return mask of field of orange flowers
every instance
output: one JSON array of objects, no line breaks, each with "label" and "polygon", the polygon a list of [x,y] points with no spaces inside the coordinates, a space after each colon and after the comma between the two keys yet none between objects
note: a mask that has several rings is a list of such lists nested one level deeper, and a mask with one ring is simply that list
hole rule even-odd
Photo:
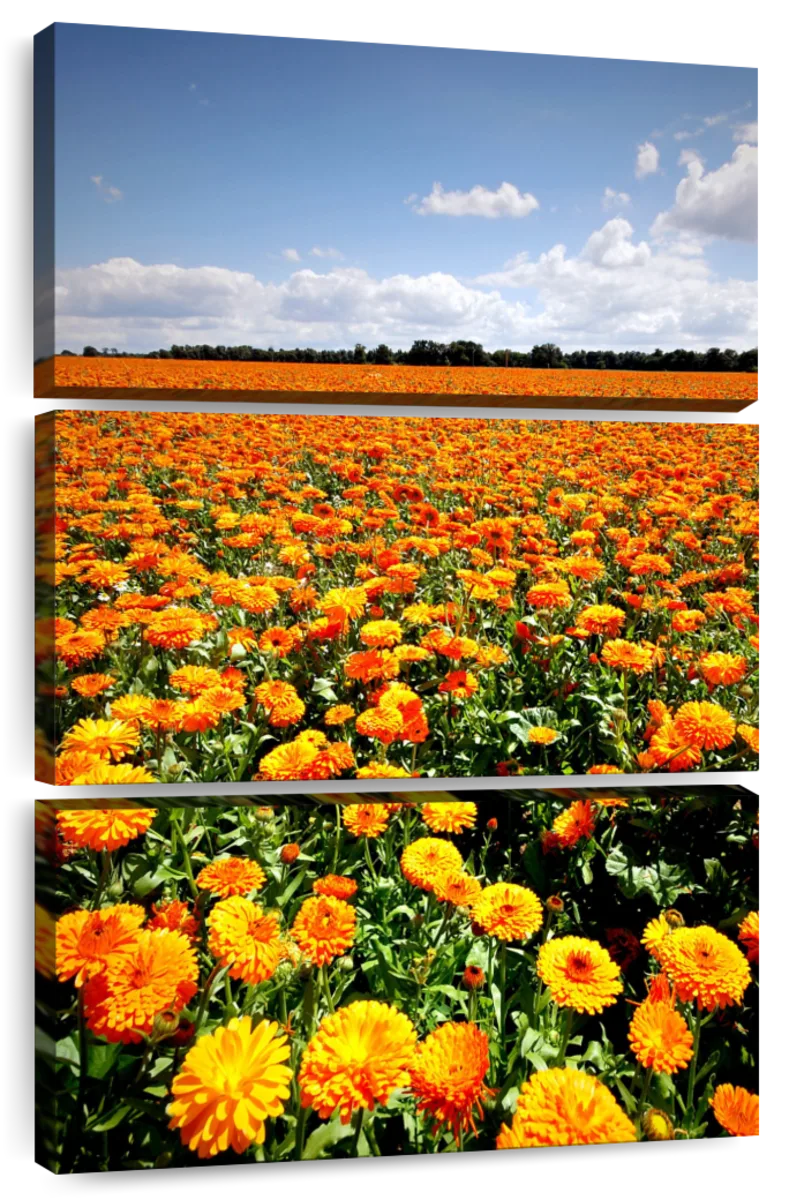
[{"label": "field of orange flowers", "polygon": [[395,365],[264,363],[69,356],[54,359],[54,381],[56,387],[114,389],[166,389],[401,394],[551,397],[617,399],[684,399],[702,401],[757,400],[758,374],[745,372],[691,372],[602,370],[441,367]]},{"label": "field of orange flowers", "polygon": [[[55,625],[56,780],[62,784],[485,776],[755,769],[758,762],[758,429],[754,426],[417,418],[280,417],[207,413],[103,413],[71,411],[56,414]],[[51,626],[40,629],[40,656],[47,659]]]},{"label": "field of orange flowers", "polygon": [[758,816],[755,796],[740,788],[654,790],[383,794],[338,803],[329,796],[174,807],[56,810],[47,802],[38,805],[37,940],[39,1162],[59,1172],[481,1150],[758,1134]]}]

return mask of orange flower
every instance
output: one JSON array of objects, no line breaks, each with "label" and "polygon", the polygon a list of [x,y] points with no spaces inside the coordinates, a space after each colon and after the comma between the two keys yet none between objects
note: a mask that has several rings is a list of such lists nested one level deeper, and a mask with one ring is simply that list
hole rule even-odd
[{"label": "orange flower", "polygon": [[439,684],[438,691],[442,693],[447,693],[459,699],[469,699],[478,689],[478,681],[474,675],[464,670],[458,670],[449,673],[443,681]]},{"label": "orange flower", "polygon": [[71,688],[84,698],[93,698],[114,685],[115,681],[113,676],[105,674],[92,674],[77,677],[71,681]]},{"label": "orange flower", "polygon": [[353,943],[356,929],[356,912],[348,903],[335,897],[318,894],[305,899],[293,923],[292,930],[293,939],[306,957],[317,966],[322,966],[350,948]]},{"label": "orange flower", "polygon": [[312,891],[320,895],[330,896],[342,900],[349,900],[356,894],[358,887],[356,881],[349,877],[330,874],[313,881]]},{"label": "orange flower", "polygon": [[546,746],[553,744],[560,736],[558,732],[550,727],[544,726],[533,726],[529,728],[528,739],[528,743]]},{"label": "orange flower", "polygon": [[96,758],[111,759],[116,762],[135,751],[139,740],[139,732],[134,725],[117,720],[82,718],[67,733],[63,741],[63,750],[68,751],[81,751],[92,755]]},{"label": "orange flower", "polygon": [[540,928],[543,922],[543,912],[541,903],[533,891],[516,884],[499,882],[483,888],[472,907],[472,918],[487,934],[504,942],[524,939],[530,936]]},{"label": "orange flower", "polygon": [[740,735],[752,752],[759,755],[759,729],[745,724],[739,724],[736,731]]},{"label": "orange flower", "polygon": [[217,903],[207,919],[209,951],[223,966],[227,966],[230,977],[255,986],[270,978],[287,952],[280,931],[279,914],[272,912],[266,912],[247,898],[238,894],[232,894]]},{"label": "orange flower", "polygon": [[138,1042],[152,1031],[154,1018],[166,1009],[178,1013],[191,999],[197,990],[198,968],[196,953],[185,936],[173,931],[156,929],[138,932],[133,950],[110,956],[104,971],[90,978],[85,987],[84,998],[88,1028],[95,1034],[113,1042]]},{"label": "orange flower", "polygon": [[183,649],[202,638],[206,630],[204,619],[199,613],[189,608],[180,608],[176,607],[157,613],[142,635],[154,647],[166,649]]},{"label": "orange flower", "polygon": [[744,1088],[726,1083],[716,1087],[710,1103],[718,1123],[732,1136],[759,1136],[759,1096],[749,1092]]},{"label": "orange flower", "polygon": [[301,849],[298,843],[286,843],[280,849],[280,860],[284,863],[289,864],[297,860],[301,854]]},{"label": "orange flower", "polygon": [[684,1002],[696,1001],[700,1009],[711,1011],[717,1006],[724,1007],[742,1003],[744,993],[751,980],[751,972],[745,957],[734,942],[709,926],[674,928],[670,935],[659,942],[654,953],[676,987],[678,998]]},{"label": "orange flower", "polygon": [[400,859],[401,870],[408,882],[428,892],[433,891],[438,879],[447,873],[461,871],[463,863],[461,854],[452,843],[438,838],[425,837],[414,841],[405,848]]},{"label": "orange flower", "polygon": [[185,692],[194,697],[221,684],[221,677],[218,671],[205,666],[188,664],[171,673],[169,677],[169,681],[172,687]]},{"label": "orange flower", "polygon": [[759,963],[759,913],[750,911],[740,924],[738,928],[738,938],[746,947],[746,954],[748,962]]},{"label": "orange flower", "polygon": [[456,907],[471,907],[481,894],[482,888],[478,880],[462,871],[458,872],[449,871],[435,879],[434,891],[438,900],[450,903]]},{"label": "orange flower", "polygon": [[299,722],[306,711],[306,707],[294,687],[286,682],[277,680],[264,682],[256,687],[254,693],[256,699],[263,707],[267,713],[270,724],[275,727],[285,727]]},{"label": "orange flower", "polygon": [[741,681],[746,673],[747,669],[747,663],[745,657],[741,655],[734,655],[723,652],[708,652],[701,656],[698,663],[698,669],[705,681],[712,686],[722,685],[727,686]]},{"label": "orange flower", "polygon": [[359,632],[360,639],[366,645],[373,648],[392,648],[402,640],[402,629],[398,621],[386,620],[374,620],[363,625]]},{"label": "orange flower", "polygon": [[658,951],[664,939],[671,933],[672,927],[662,912],[657,918],[653,918],[646,926],[642,939],[642,943],[653,956],[659,957]]},{"label": "orange flower", "polygon": [[693,1036],[684,1018],[675,1009],[673,1003],[649,999],[638,1006],[630,1026],[628,1037],[632,1051],[642,1067],[662,1073],[672,1074],[687,1067],[693,1056]]},{"label": "orange flower", "polygon": [[578,616],[576,622],[577,627],[588,633],[604,635],[610,637],[616,637],[621,631],[626,619],[626,613],[612,605],[601,604],[590,606],[582,610]]},{"label": "orange flower", "polygon": [[598,1079],[574,1068],[564,1067],[535,1071],[522,1086],[511,1128],[503,1124],[496,1144],[498,1149],[585,1144],[609,1144],[635,1142],[637,1137],[634,1125],[619,1106],[610,1090]]},{"label": "orange flower", "polygon": [[240,1155],[251,1145],[261,1145],[265,1139],[265,1121],[280,1116],[288,1099],[293,1072],[287,1064],[290,1048],[286,1038],[280,1034],[275,1022],[263,1019],[252,1028],[252,1017],[231,1018],[226,1026],[219,1025],[211,1034],[200,1038],[188,1052],[172,1084],[173,1100],[167,1111],[170,1118],[169,1129],[180,1129],[181,1141],[202,1158],[212,1157],[230,1148]]},{"label": "orange flower", "polygon": [[314,1108],[324,1121],[338,1111],[342,1123],[348,1124],[359,1107],[372,1110],[377,1102],[385,1106],[394,1091],[408,1087],[417,1038],[414,1027],[408,1017],[382,1002],[361,1000],[352,1003],[325,1017],[303,1053],[298,1080],[302,1106]]},{"label": "orange flower", "polygon": [[58,979],[63,982],[73,977],[75,986],[80,987],[93,976],[103,971],[112,955],[126,951],[134,947],[139,929],[144,921],[145,911],[140,905],[120,904],[92,912],[84,909],[69,912],[59,918],[56,925],[56,967]]},{"label": "orange flower", "polygon": [[537,974],[550,989],[553,999],[558,1005],[571,1008],[579,1012],[598,1013],[614,1002],[623,989],[619,968],[610,955],[598,942],[575,936],[556,937],[544,943],[540,949],[537,961]]},{"label": "orange flower", "polygon": [[670,771],[674,772],[691,769],[701,761],[701,754],[698,748],[690,744],[680,734],[674,721],[666,719],[654,733],[649,744],[649,755],[654,764],[658,766],[668,765]]},{"label": "orange flower", "polygon": [[259,865],[250,859],[230,856],[212,861],[202,869],[196,879],[197,886],[221,897],[243,896],[262,887],[266,877]]},{"label": "orange flower", "polygon": [[461,1133],[471,1129],[476,1135],[475,1112],[483,1116],[482,1099],[485,1094],[492,1094],[483,1082],[489,1067],[488,1036],[474,1024],[445,1022],[432,1032],[417,1047],[411,1066],[411,1091],[416,1098],[418,1111],[427,1112],[434,1123],[433,1136],[444,1126],[450,1127],[459,1146]]},{"label": "orange flower", "polygon": [[699,610],[688,609],[688,610],[675,612],[672,617],[671,625],[673,630],[681,634],[694,633],[705,623],[706,619],[704,613]]},{"label": "orange flower", "polygon": [[328,709],[324,716],[324,722],[327,726],[340,725],[344,724],[351,720],[355,715],[353,707],[349,705],[339,704]]},{"label": "orange flower", "polygon": [[559,838],[560,844],[563,848],[571,848],[583,837],[590,838],[594,835],[595,823],[595,814],[591,800],[582,801],[577,799],[562,813],[555,818],[552,828]]},{"label": "orange flower", "polygon": [[146,832],[156,815],[156,809],[109,809],[59,810],[57,820],[58,828],[63,839],[81,848],[88,848],[98,851],[113,851]]},{"label": "orange flower", "polygon": [[571,606],[572,600],[568,584],[563,581],[538,583],[530,588],[526,596],[527,602],[536,609],[563,609]]},{"label": "orange flower", "polygon": [[176,899],[166,902],[161,902],[153,907],[152,914],[147,923],[147,929],[170,929],[181,933],[192,941],[196,940],[199,929],[199,921],[194,917],[188,904],[182,901]]},{"label": "orange flower", "polygon": [[447,801],[440,801],[435,803],[427,802],[422,806],[421,815],[423,819],[432,832],[457,834],[466,829],[473,828],[477,815],[477,805],[473,802]]},{"label": "orange flower", "polygon": [[350,803],[342,806],[342,823],[354,836],[359,837],[377,838],[385,831],[388,825],[390,813],[384,804],[366,804]]},{"label": "orange flower", "polygon": [[355,723],[357,732],[365,736],[377,739],[385,745],[391,744],[403,729],[403,717],[397,708],[386,708],[377,706],[366,710],[360,714]]},{"label": "orange flower", "polygon": [[622,639],[613,639],[605,643],[602,652],[602,660],[612,669],[625,671],[629,670],[639,675],[651,670],[653,659],[653,655],[649,649]]},{"label": "orange flower", "polygon": [[685,744],[699,750],[724,749],[734,740],[736,725],[734,718],[721,706],[707,701],[684,703],[678,710],[674,719],[674,725],[680,739],[684,739]]}]

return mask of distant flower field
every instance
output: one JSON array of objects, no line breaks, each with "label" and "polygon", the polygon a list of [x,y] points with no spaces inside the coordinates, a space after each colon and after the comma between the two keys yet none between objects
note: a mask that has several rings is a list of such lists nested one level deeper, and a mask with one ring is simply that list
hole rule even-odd
[{"label": "distant flower field", "polygon": [[487,367],[483,368],[355,364],[254,363],[226,361],[161,360],[141,358],[58,356],[55,360],[55,383],[56,387],[122,389],[158,388],[165,389],[411,394],[591,398],[609,399],[624,398],[685,399],[701,401],[757,400],[758,374],[745,372],[665,372]]},{"label": "distant flower field", "polygon": [[56,415],[55,627],[40,626],[39,658],[53,660],[58,783],[83,785],[167,781],[293,780],[693,771],[755,769],[758,763],[758,431],[756,426],[166,413],[71,412]]},{"label": "distant flower field", "polygon": [[606,789],[497,794],[385,793],[338,804],[327,797],[259,806],[212,800],[193,807],[55,810],[51,803],[38,805],[39,864],[47,858],[53,869],[38,884],[53,912],[39,907],[36,946],[38,1020],[56,1041],[55,1055],[40,1061],[37,1088],[40,1161],[62,1172],[616,1143],[758,1134],[758,816],[755,797],[741,789],[713,788],[701,794],[662,788],[638,793]]}]

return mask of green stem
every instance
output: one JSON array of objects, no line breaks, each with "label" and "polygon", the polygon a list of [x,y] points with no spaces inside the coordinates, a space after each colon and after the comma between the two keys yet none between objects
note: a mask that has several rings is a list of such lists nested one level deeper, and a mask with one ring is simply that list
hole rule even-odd
[{"label": "green stem", "polygon": [[229,974],[226,974],[224,978],[226,1006],[226,1019],[229,1019],[236,1014]]},{"label": "green stem", "polygon": [[365,837],[364,840],[364,851],[367,865],[376,887],[378,883],[378,878],[372,859],[369,846],[369,839]]},{"label": "green stem", "polygon": [[91,911],[95,911],[99,906],[107,880],[110,874],[112,863],[111,853],[105,849],[101,851],[101,864],[98,882],[91,901],[90,907]]},{"label": "green stem", "polygon": [[571,1035],[573,1020],[573,1009],[567,1008],[565,1012],[564,1028],[559,1053],[556,1060],[556,1066],[560,1067],[564,1065],[567,1050]]},{"label": "green stem", "polygon": [[323,964],[320,969],[320,978],[321,988],[323,992],[329,1012],[333,1014],[335,1010],[329,983],[327,965]]},{"label": "green stem", "polygon": [[360,1107],[355,1114],[353,1121],[353,1137],[351,1153],[351,1157],[358,1157],[358,1147],[365,1111],[363,1107]]},{"label": "green stem", "polygon": [[196,1035],[200,1028],[205,1011],[210,998],[213,985],[219,972],[222,969],[218,963],[213,969],[207,978],[201,994],[198,1010],[195,1020],[194,1030]]},{"label": "green stem", "polygon": [[654,1067],[650,1067],[646,1072],[644,1076],[641,1092],[638,1104],[638,1111],[639,1117],[642,1115],[646,1099],[647,1099],[654,1072]]},{"label": "green stem", "polygon": [[341,811],[341,806],[338,802],[335,807],[335,834],[333,856],[331,873],[336,873],[339,857],[342,834]]},{"label": "green stem", "polygon": [[299,1111],[297,1122],[295,1145],[295,1153],[296,1161],[301,1161],[303,1156],[307,1113],[307,1106],[301,1105]]},{"label": "green stem", "polygon": [[700,1007],[696,1012],[694,1032],[693,1054],[689,1070],[685,1118],[689,1130],[694,1120],[693,1106],[700,1041],[700,1035],[702,1023],[702,1015]]},{"label": "green stem", "polygon": [[184,870],[192,897],[196,898],[198,894],[198,890],[193,874],[190,855],[179,817],[173,817],[173,824],[182,853]]}]

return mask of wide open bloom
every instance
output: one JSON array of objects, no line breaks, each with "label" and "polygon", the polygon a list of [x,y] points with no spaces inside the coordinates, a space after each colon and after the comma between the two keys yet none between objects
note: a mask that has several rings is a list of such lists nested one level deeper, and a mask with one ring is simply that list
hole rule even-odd
[{"label": "wide open bloom", "polygon": [[602,652],[602,659],[605,664],[613,669],[622,671],[629,670],[640,676],[651,669],[653,662],[653,655],[650,649],[623,639],[613,639],[605,643]]},{"label": "wide open bloom", "polygon": [[461,1131],[472,1129],[476,1135],[475,1111],[482,1117],[482,1097],[491,1091],[484,1085],[484,1078],[489,1068],[488,1036],[474,1024],[446,1022],[440,1025],[417,1046],[411,1068],[411,1090],[418,1102],[418,1110],[428,1113],[434,1123],[433,1135],[443,1126],[450,1126],[459,1145]]},{"label": "wide open bloom", "polygon": [[576,621],[576,627],[587,633],[605,635],[611,637],[617,637],[626,621],[626,613],[615,606],[607,604],[591,605],[582,610]]},{"label": "wide open bloom", "polygon": [[670,1001],[657,1001],[649,999],[637,1007],[629,1031],[628,1037],[631,1048],[638,1061],[644,1068],[670,1074],[687,1067],[693,1056],[693,1036],[685,1020]]},{"label": "wide open bloom", "polygon": [[477,814],[477,805],[473,802],[447,801],[433,803],[429,802],[424,804],[421,810],[422,818],[432,832],[457,834],[474,826]]},{"label": "wide open bloom", "polygon": [[720,1125],[732,1136],[759,1136],[759,1096],[749,1092],[744,1088],[726,1083],[718,1086],[712,1096],[711,1104],[716,1118]]},{"label": "wide open bloom", "polygon": [[543,944],[538,954],[537,971],[544,983],[550,988],[553,999],[558,1005],[571,1008],[579,1012],[598,1013],[614,1002],[623,989],[620,970],[606,949],[596,941],[574,936],[556,937]]},{"label": "wide open bloom", "polygon": [[147,923],[147,928],[152,929],[158,928],[175,930],[183,934],[192,941],[196,939],[200,925],[198,919],[194,916],[188,903],[176,899],[166,902],[161,902],[153,907],[152,913]]},{"label": "wide open bloom", "polygon": [[582,837],[590,838],[594,835],[595,821],[595,815],[592,800],[576,800],[563,812],[556,817],[552,826],[552,830],[559,838],[559,844],[564,848],[572,848]]},{"label": "wide open bloom", "polygon": [[386,830],[390,817],[390,813],[385,804],[365,804],[351,803],[343,806],[342,813],[342,823],[356,837],[378,838]]},{"label": "wide open bloom", "polygon": [[83,718],[70,729],[63,739],[63,749],[67,752],[84,752],[98,758],[116,761],[134,752],[139,741],[139,731],[133,724],[115,719],[108,720],[104,719]]},{"label": "wide open bloom", "polygon": [[58,828],[64,840],[82,848],[88,848],[98,851],[113,851],[146,832],[156,815],[156,809],[127,809],[59,810],[57,817]]},{"label": "wide open bloom", "polygon": [[471,907],[481,894],[482,886],[476,878],[462,871],[457,872],[448,872],[437,877],[434,886],[434,892],[438,900],[450,903],[456,907]]},{"label": "wide open bloom", "polygon": [[275,727],[282,728],[299,722],[306,711],[305,705],[292,685],[284,681],[276,680],[263,682],[255,688],[254,694],[256,699],[266,712],[270,724]]},{"label": "wide open bloom", "polygon": [[458,872],[462,870],[463,863],[462,856],[453,843],[439,838],[426,837],[417,839],[404,849],[400,861],[402,873],[410,883],[427,891],[433,891],[438,878],[449,872]]},{"label": "wide open bloom", "polygon": [[203,637],[208,628],[205,618],[193,609],[176,607],[157,613],[142,635],[154,647],[166,649],[184,649]]},{"label": "wide open bloom", "polygon": [[376,1001],[361,1000],[352,1003],[325,1017],[304,1052],[298,1079],[302,1106],[312,1106],[325,1121],[337,1110],[343,1123],[349,1123],[358,1108],[373,1109],[376,1103],[386,1105],[394,1091],[408,1086],[417,1037],[414,1027],[407,1017],[389,1005]]},{"label": "wide open bloom", "polygon": [[91,912],[84,909],[66,913],[58,919],[56,926],[56,967],[58,979],[62,982],[74,977],[74,986],[80,987],[91,977],[104,971],[111,955],[133,948],[139,930],[145,918],[145,910],[139,905],[121,904]]},{"label": "wide open bloom", "polygon": [[526,596],[527,602],[536,609],[563,609],[569,607],[572,603],[572,597],[567,583],[563,580],[556,582],[545,582],[536,584],[529,589]]},{"label": "wide open bloom", "polygon": [[196,879],[197,887],[210,891],[213,896],[228,897],[238,895],[245,895],[262,887],[266,877],[260,866],[251,859],[231,856],[214,860],[202,869]]},{"label": "wide open bloom", "polygon": [[746,946],[746,954],[748,962],[759,963],[759,913],[753,911],[748,913],[738,927],[738,939]]},{"label": "wide open bloom", "polygon": [[736,729],[735,719],[721,706],[707,701],[692,701],[684,704],[678,709],[674,719],[674,725],[679,738],[684,744],[700,750],[724,749],[734,740]]},{"label": "wide open bloom", "polygon": [[168,1009],[177,1014],[196,993],[199,970],[195,951],[186,937],[171,930],[141,930],[137,935],[133,949],[109,957],[104,971],[93,976],[86,984],[84,995],[87,1023],[92,1032],[112,1042],[139,1042],[143,1036],[151,1033],[155,1016]]},{"label": "wide open bloom", "polygon": [[742,1003],[744,993],[752,978],[747,960],[733,941],[710,926],[674,928],[670,935],[660,942],[655,953],[676,988],[679,999],[684,1002],[696,1000],[700,1008],[711,1011],[717,1006],[724,1007]]},{"label": "wide open bloom", "polygon": [[743,678],[747,670],[747,662],[744,656],[731,654],[723,652],[708,652],[701,656],[698,663],[698,669],[707,684],[714,686],[721,685],[725,686],[740,682]]},{"label": "wide open bloom", "polygon": [[356,930],[356,911],[345,901],[335,897],[317,894],[306,899],[297,914],[291,930],[293,939],[304,955],[317,966],[322,966],[350,948],[353,943]]},{"label": "wide open bloom", "polygon": [[282,1115],[288,1097],[293,1073],[287,1063],[291,1046],[273,1021],[263,1020],[253,1030],[251,1017],[231,1018],[227,1026],[219,1026],[209,1035],[200,1038],[187,1054],[172,1084],[173,1102],[168,1106],[169,1129],[179,1129],[181,1141],[202,1158],[212,1157],[231,1147],[237,1153],[243,1153],[251,1144],[260,1145],[265,1139],[265,1121]]},{"label": "wide open bloom", "polygon": [[281,937],[279,913],[267,912],[242,895],[231,895],[216,904],[207,919],[209,931],[208,942],[209,951],[223,966],[227,966],[231,977],[253,985],[263,982],[273,975],[286,952],[286,947]]},{"label": "wide open bloom", "polygon": [[511,1128],[503,1124],[496,1143],[498,1149],[589,1144],[633,1142],[637,1140],[634,1125],[617,1103],[609,1088],[595,1077],[570,1067],[535,1071],[522,1087]]},{"label": "wide open bloom", "polygon": [[540,928],[543,922],[543,908],[536,894],[530,889],[512,883],[498,882],[483,888],[473,905],[472,914],[473,920],[489,935],[505,942],[523,939],[530,936]]},{"label": "wide open bloom", "polygon": [[355,880],[349,877],[330,874],[313,881],[312,889],[316,894],[328,896],[343,900],[349,900],[357,893],[358,885]]}]

